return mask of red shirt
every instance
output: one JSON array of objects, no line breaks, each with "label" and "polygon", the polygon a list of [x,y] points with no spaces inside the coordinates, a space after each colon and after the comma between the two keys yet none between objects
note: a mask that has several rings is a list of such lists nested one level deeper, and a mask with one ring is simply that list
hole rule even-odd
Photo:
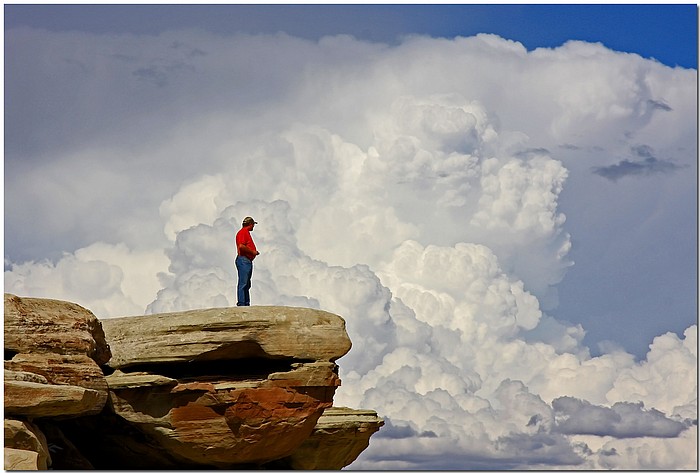
[{"label": "red shirt", "polygon": [[[257,250],[250,233],[249,228],[243,227],[237,232],[236,237],[236,246],[238,255],[248,257],[252,261],[255,257]],[[243,245],[252,250],[252,254],[242,253],[240,249],[240,245]]]}]

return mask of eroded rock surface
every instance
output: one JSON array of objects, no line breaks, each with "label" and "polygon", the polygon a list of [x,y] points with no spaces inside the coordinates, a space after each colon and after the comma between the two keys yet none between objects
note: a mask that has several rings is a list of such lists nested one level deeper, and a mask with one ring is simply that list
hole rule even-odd
[{"label": "eroded rock surface", "polygon": [[261,464],[290,455],[311,433],[323,411],[332,405],[333,394],[340,383],[335,362],[352,347],[341,318],[326,312],[308,309],[275,307],[246,307],[199,310],[168,314],[105,320],[103,326],[114,356],[107,364],[117,371],[107,377],[113,412],[142,433],[161,455],[168,455],[178,462],[226,467],[236,464]]},{"label": "eroded rock surface", "polygon": [[[370,436],[384,424],[374,412],[332,408],[333,395],[340,382],[336,361],[352,347],[342,318],[320,310],[280,307],[242,307],[199,310],[97,321],[88,310],[67,302],[19,298],[6,294],[5,410],[15,430],[25,425],[54,452],[47,457],[43,446],[8,441],[8,425],[6,421],[6,469],[10,458],[18,468],[36,464],[40,470],[52,464],[56,469],[130,469],[265,468],[338,469],[350,464],[367,445]],[[29,432],[10,438],[30,438]]]},{"label": "eroded rock surface", "polygon": [[94,360],[85,355],[67,355],[51,353],[18,353],[5,362],[5,412],[36,417],[52,416],[93,415],[101,412],[108,398],[108,386],[102,370]]},{"label": "eroded rock surface", "polygon": [[[23,469],[44,470],[48,468],[50,460],[49,452],[47,442],[43,432],[31,422],[14,419],[4,419],[5,469]],[[11,459],[8,463],[8,455]],[[14,450],[9,452],[8,449]]]},{"label": "eroded rock surface", "polygon": [[30,420],[38,419],[58,420],[100,414],[108,400],[108,389],[104,374],[99,365],[107,362],[111,356],[100,322],[90,311],[74,303],[47,299],[22,298],[9,294],[4,295],[4,400],[5,426],[5,468],[11,470],[18,469],[46,469],[51,462],[44,430]]},{"label": "eroded rock surface", "polygon": [[22,298],[9,294],[4,295],[4,350],[5,354],[4,405],[6,415],[24,416],[28,418],[52,417],[61,418],[96,414],[102,411],[107,401],[107,386],[102,370],[98,364],[107,362],[111,355],[100,322],[90,311],[74,303],[46,299]]},{"label": "eroded rock surface", "polygon": [[10,448],[12,447],[4,447],[4,469],[10,471],[34,470],[47,469],[41,461],[37,452],[29,450]]},{"label": "eroded rock surface", "polygon": [[379,417],[375,411],[367,410],[358,410],[342,407],[328,408],[319,419],[311,434],[293,454],[281,464],[285,467],[298,470],[337,470],[349,465],[368,447],[370,437],[384,425],[384,421]]},{"label": "eroded rock surface", "polygon": [[251,359],[258,358],[309,361],[335,361],[350,350],[351,342],[345,330],[345,321],[336,315],[323,311],[303,308],[254,306],[250,307],[219,308],[196,310],[182,312],[103,320],[103,327],[112,349],[112,357],[108,364],[115,369],[121,369],[158,363],[164,370],[166,365],[172,363]]},{"label": "eroded rock surface", "polygon": [[90,311],[74,303],[49,299],[29,298],[21,298],[11,294],[4,294],[4,340],[5,360],[9,353],[49,353],[73,355],[85,355],[95,361],[98,365],[106,363],[111,356],[100,322]]}]

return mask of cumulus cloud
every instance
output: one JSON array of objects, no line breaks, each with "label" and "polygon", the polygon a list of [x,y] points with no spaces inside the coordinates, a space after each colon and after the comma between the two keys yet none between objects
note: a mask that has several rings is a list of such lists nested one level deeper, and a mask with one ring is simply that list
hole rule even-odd
[{"label": "cumulus cloud", "polygon": [[111,245],[99,242],[65,255],[56,263],[46,260],[38,262],[10,263],[10,269],[5,271],[5,292],[42,297],[62,299],[78,303],[90,309],[99,317],[114,317],[141,314],[145,306],[153,297],[153,293],[161,287],[157,274],[167,269],[168,259],[163,250],[132,250],[123,244]]},{"label": "cumulus cloud", "polygon": [[688,427],[682,423],[668,418],[661,412],[654,409],[644,411],[642,403],[618,402],[609,407],[594,406],[588,402],[568,397],[562,397],[554,400],[552,404],[555,414],[560,419],[557,423],[557,431],[568,434],[589,434],[602,436],[609,435],[618,438],[641,437],[676,437]]},{"label": "cumulus cloud", "polygon": [[[354,348],[339,361],[343,384],[336,394],[336,404],[377,410],[387,423],[352,468],[484,469],[515,468],[692,468],[698,465],[687,446],[697,437],[697,327],[656,337],[644,361],[618,349],[593,357],[584,342],[585,326],[555,319],[548,311],[557,306],[557,287],[571,267],[572,239],[560,203],[576,170],[606,165],[580,158],[632,149],[638,159],[656,159],[680,141],[688,146],[681,159],[689,156],[687,94],[694,90],[694,75],[580,41],[528,53],[520,44],[490,35],[443,40],[414,36],[393,47],[337,36],[311,42],[283,35],[216,37],[199,32],[172,32],[153,37],[58,34],[24,29],[12,32],[9,47],[39,53],[36,64],[14,56],[8,60],[40,85],[43,60],[59,78],[28,108],[56,117],[83,112],[84,120],[62,124],[66,136],[24,147],[33,128],[19,130],[8,150],[11,201],[8,228],[19,235],[39,226],[76,246],[56,258],[6,262],[5,290],[22,295],[63,298],[81,303],[102,317],[235,305],[234,235],[245,215],[260,221],[253,234],[262,255],[256,259],[250,298],[256,303],[320,308],[343,316]],[[660,130],[645,148],[629,137]],[[33,190],[36,183],[51,184],[52,199]],[[49,100],[67,96],[67,111]],[[77,135],[90,135],[89,146],[82,144]],[[36,221],[27,218],[27,209],[36,210]],[[8,87],[21,90],[15,75]],[[42,46],[56,43],[52,55]],[[29,112],[10,107],[11,115]]]},{"label": "cumulus cloud", "polygon": [[593,168],[593,172],[598,175],[612,181],[616,181],[627,176],[649,176],[660,173],[670,173],[684,168],[686,166],[679,166],[672,161],[667,159],[660,159],[655,156],[652,148],[647,145],[639,145],[632,147],[631,151],[634,156],[641,159],[635,160],[625,159],[616,164],[603,167],[597,167]]},{"label": "cumulus cloud", "polygon": [[[677,419],[697,419],[697,384],[685,382],[697,378],[697,324],[685,330],[682,338],[673,333],[666,333],[655,338],[644,361],[638,364],[634,364],[621,371],[607,395],[610,400],[620,402],[624,400],[643,403],[647,406],[655,408],[672,415]],[[667,389],[654,389],[650,386],[667,386]]]}]

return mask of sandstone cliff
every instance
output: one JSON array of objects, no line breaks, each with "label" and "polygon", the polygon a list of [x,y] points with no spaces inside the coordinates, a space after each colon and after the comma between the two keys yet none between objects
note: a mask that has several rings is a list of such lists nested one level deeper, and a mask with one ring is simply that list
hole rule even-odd
[{"label": "sandstone cliff", "polygon": [[281,307],[237,307],[99,320],[89,311],[70,302],[25,298],[5,294],[5,469],[215,469],[339,469],[351,463],[367,447],[370,436],[384,424],[375,412],[332,407],[333,395],[340,383],[336,361],[352,347],[342,317],[312,309]]}]

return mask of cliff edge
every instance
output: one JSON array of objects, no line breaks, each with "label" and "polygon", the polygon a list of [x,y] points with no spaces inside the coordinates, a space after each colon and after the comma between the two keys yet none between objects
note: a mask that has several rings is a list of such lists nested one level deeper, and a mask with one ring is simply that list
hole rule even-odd
[{"label": "cliff edge", "polygon": [[242,307],[195,310],[175,313],[98,320],[90,311],[70,302],[19,297],[5,293],[5,395],[5,469],[254,469],[340,469],[351,464],[368,445],[370,436],[384,424],[374,411],[332,407],[334,393],[340,382],[336,361],[352,348],[342,317],[314,309],[283,307]]}]

